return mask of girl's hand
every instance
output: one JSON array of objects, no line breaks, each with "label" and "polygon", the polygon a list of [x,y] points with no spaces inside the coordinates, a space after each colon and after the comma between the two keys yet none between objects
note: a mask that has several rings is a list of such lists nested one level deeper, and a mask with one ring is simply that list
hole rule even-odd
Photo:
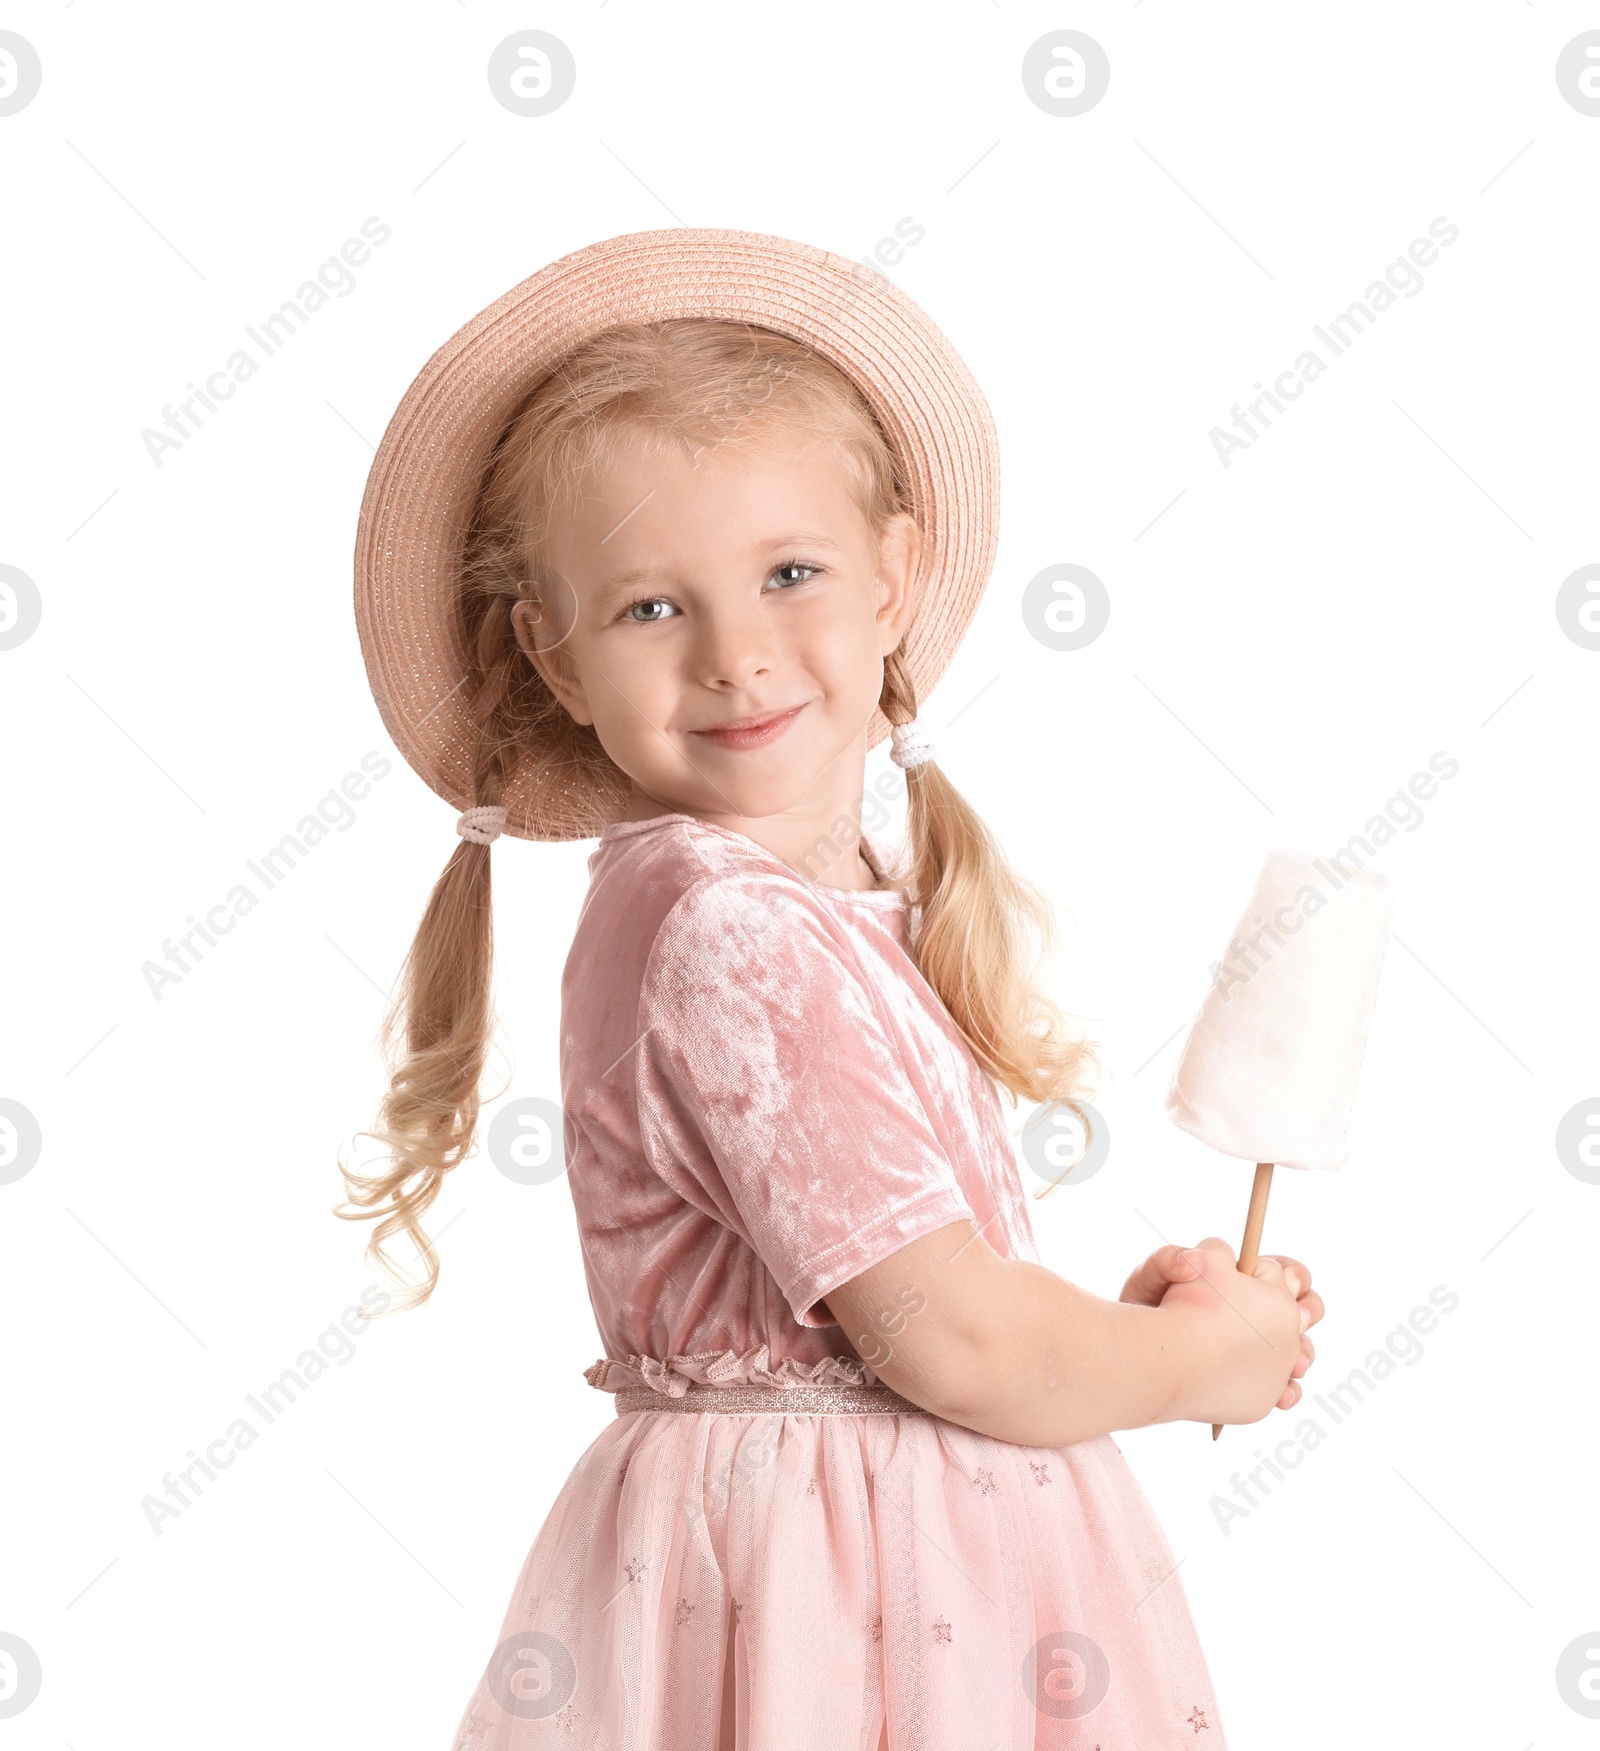
[{"label": "girl's hand", "polygon": [[1207,1237],[1193,1252],[1199,1256],[1200,1272],[1169,1284],[1155,1315],[1172,1315],[1176,1340],[1189,1350],[1169,1420],[1191,1420],[1216,1424],[1249,1424],[1267,1416],[1274,1407],[1289,1408],[1301,1394],[1293,1373],[1306,1365],[1301,1343],[1309,1318],[1286,1281],[1284,1268],[1275,1257],[1260,1257],[1252,1274],[1241,1272],[1231,1247],[1218,1237]]},{"label": "girl's hand", "polygon": [[1155,1306],[1160,1304],[1168,1286],[1173,1283],[1193,1281],[1200,1273],[1198,1267],[1199,1261],[1186,1256],[1184,1249],[1174,1245],[1166,1245],[1148,1257],[1128,1278],[1118,1298],[1120,1302],[1138,1305]]},{"label": "girl's hand", "polygon": [[1285,1255],[1261,1255],[1273,1259],[1283,1267],[1285,1284],[1296,1297],[1302,1316],[1301,1355],[1291,1372],[1290,1382],[1276,1408],[1289,1409],[1298,1401],[1303,1392],[1298,1382],[1314,1360],[1314,1347],[1307,1333],[1310,1327],[1324,1317],[1325,1307],[1322,1297],[1311,1288],[1311,1276],[1308,1266]]},{"label": "girl's hand", "polygon": [[[1199,1254],[1168,1244],[1154,1253],[1129,1276],[1118,1299],[1126,1304],[1159,1306],[1170,1285],[1193,1282],[1201,1273]],[[1285,1255],[1261,1255],[1282,1267],[1284,1284],[1293,1293],[1302,1312],[1301,1352],[1276,1408],[1290,1409],[1303,1394],[1298,1382],[1314,1360],[1314,1346],[1306,1333],[1325,1313],[1324,1301],[1311,1287],[1311,1272],[1303,1263]]]}]

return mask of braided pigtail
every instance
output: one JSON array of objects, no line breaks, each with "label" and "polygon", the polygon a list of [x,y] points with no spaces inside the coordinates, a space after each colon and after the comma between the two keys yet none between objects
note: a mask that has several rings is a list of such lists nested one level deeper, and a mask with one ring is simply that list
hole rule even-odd
[{"label": "braided pigtail", "polygon": [[[493,940],[490,844],[462,836],[433,888],[403,967],[399,994],[382,1027],[381,1044],[390,1068],[390,1085],[370,1133],[392,1152],[388,1171],[365,1177],[342,1167],[352,1208],[335,1207],[334,1213],[347,1221],[381,1217],[366,1250],[366,1258],[400,1278],[383,1243],[403,1229],[424,1261],[425,1277],[397,1306],[397,1312],[419,1305],[431,1296],[439,1275],[438,1254],[419,1221],[437,1197],[445,1174],[470,1153],[480,1116],[480,1084],[495,1020],[492,1009]],[[516,648],[510,620],[514,597],[495,593],[484,603],[476,632],[476,714],[478,727],[473,793],[476,806],[499,804],[506,786],[507,758],[526,710],[527,665]]]},{"label": "braided pigtail", "polygon": [[[967,1039],[980,1065],[1013,1096],[1040,1103],[1082,1097],[1084,1080],[1097,1061],[1092,1044],[1070,1034],[1063,1013],[1034,980],[1055,942],[1050,904],[1040,891],[1011,870],[989,830],[932,758],[922,758],[905,772],[908,790],[909,890],[917,912],[912,947],[919,969]],[[892,726],[910,724],[917,716],[916,690],[899,650],[886,657],[880,708]]]}]

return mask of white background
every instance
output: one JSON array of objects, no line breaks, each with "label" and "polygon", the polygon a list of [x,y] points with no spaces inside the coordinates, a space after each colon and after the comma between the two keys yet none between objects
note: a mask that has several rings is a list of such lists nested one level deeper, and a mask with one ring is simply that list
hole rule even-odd
[{"label": "white background", "polygon": [[[1182,1035],[1268,847],[1336,850],[1444,749],[1460,769],[1375,858],[1400,895],[1345,1171],[1277,1177],[1265,1244],[1307,1260],[1328,1303],[1310,1388],[1340,1380],[1442,1283],[1460,1306],[1251,1513],[1218,1526],[1231,1474],[1302,1414],[1223,1435],[1185,1424],[1119,1436],[1169,1535],[1235,1751],[1433,1744],[1501,1751],[1595,1743],[1554,1682],[1561,1649],[1597,1634],[1593,1299],[1600,1191],[1563,1169],[1553,1139],[1562,1114],[1598,1094],[1594,905],[1600,661],[1557,624],[1557,586],[1599,556],[1594,329],[1600,128],[1557,91],[1556,55],[1600,13],[1551,0],[1423,6],[937,5],[379,5],[165,8],[76,0],[8,9],[45,70],[39,97],[0,123],[6,372],[0,560],[31,576],[44,602],[39,632],[0,657],[6,784],[3,1093],[37,1116],[43,1157],[0,1194],[7,1473],[0,1623],[41,1657],[43,1692],[4,1728],[13,1747],[447,1745],[545,1510],[612,1408],[581,1376],[598,1354],[565,1181],[521,1188],[474,1156],[439,1197],[444,1277],[425,1310],[382,1322],[157,1537],[140,1505],[360,1297],[368,1226],[337,1222],[338,1155],[374,1117],[383,1082],[374,1036],[427,892],[454,843],[453,814],[392,752],[367,688],[351,611],[351,546],[371,450],[425,358],[476,311],[545,263],[601,236],[683,222],[779,233],[861,257],[908,215],[927,233],[891,272],[961,350],[996,411],[1005,469],[1002,547],[984,607],[928,710],[952,775],[1062,911],[1061,1001],[1103,1032],[1112,1156],[1095,1179],[1032,1205],[1046,1262],[1106,1295],[1160,1239],[1239,1238],[1250,1174],[1170,1127],[1160,1105]],[[504,840],[495,848],[501,1052],[486,1092],[557,1097],[556,987],[592,848]],[[375,214],[393,234],[335,299],[157,469],[139,436]],[[158,1003],[140,971],[373,749],[393,766],[338,831]],[[1258,441],[1223,468],[1207,437],[1443,215],[1461,235]],[[553,115],[519,119],[494,100],[484,72],[495,44],[530,25],[557,33],[577,59],[577,90]],[[1061,561],[1096,571],[1113,604],[1107,632],[1076,654],[1044,649],[1018,611],[1027,579]],[[1110,91],[1084,116],[1044,114],[1019,77],[1027,46],[1062,26],[1089,32],[1110,57]]]}]

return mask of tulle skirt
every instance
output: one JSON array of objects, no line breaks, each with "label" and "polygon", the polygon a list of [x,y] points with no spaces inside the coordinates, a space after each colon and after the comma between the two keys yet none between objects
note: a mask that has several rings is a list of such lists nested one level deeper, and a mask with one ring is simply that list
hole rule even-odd
[{"label": "tulle skirt", "polygon": [[458,1728],[452,1751],[837,1751],[1081,1751],[1189,1746],[1226,1751],[1218,1711],[1169,1546],[1116,1442],[1108,1435],[1063,1448],[1018,1447],[927,1414],[750,1414],[641,1410],[618,1415],[579,1458],[528,1554],[491,1657]]}]

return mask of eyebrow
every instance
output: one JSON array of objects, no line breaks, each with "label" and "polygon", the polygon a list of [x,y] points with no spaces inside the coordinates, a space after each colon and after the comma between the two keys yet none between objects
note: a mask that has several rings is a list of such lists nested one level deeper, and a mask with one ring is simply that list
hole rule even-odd
[{"label": "eyebrow", "polygon": [[759,552],[765,548],[806,544],[826,546],[837,549],[839,544],[831,537],[823,533],[815,531],[799,530],[776,536],[757,544],[753,552]]}]

